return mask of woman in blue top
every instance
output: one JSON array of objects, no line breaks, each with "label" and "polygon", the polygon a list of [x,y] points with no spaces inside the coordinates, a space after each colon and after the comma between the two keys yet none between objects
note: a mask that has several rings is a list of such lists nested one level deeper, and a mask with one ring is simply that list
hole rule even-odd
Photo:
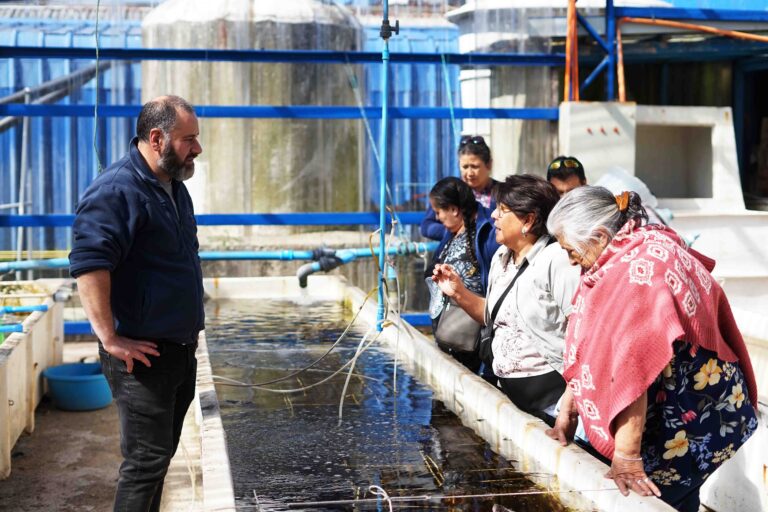
[{"label": "woman in blue top", "polygon": [[[459,165],[461,178],[470,188],[477,202],[490,211],[494,210],[496,205],[492,195],[492,191],[498,182],[491,177],[492,158],[491,151],[482,136],[463,136],[458,147]],[[430,204],[427,208],[425,217],[420,226],[421,236],[435,240],[442,240],[446,233],[446,229],[437,218],[434,210]]]},{"label": "woman in blue top", "polygon": [[[478,295],[484,296],[488,285],[488,276],[492,258],[499,246],[495,236],[495,230],[488,210],[479,204],[468,184],[456,177],[450,177],[440,180],[430,191],[430,203],[438,220],[444,228],[444,235],[438,248],[434,254],[432,264],[425,274],[430,291],[430,314],[436,321],[448,301],[431,278],[435,264],[449,264],[453,266],[466,287]],[[481,366],[481,362],[476,352],[472,353],[460,353],[441,347],[472,371],[477,372]]]}]

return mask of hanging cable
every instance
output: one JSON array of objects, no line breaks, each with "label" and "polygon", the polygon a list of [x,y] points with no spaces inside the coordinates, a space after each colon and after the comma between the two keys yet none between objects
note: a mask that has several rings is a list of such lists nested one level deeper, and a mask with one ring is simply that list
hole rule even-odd
[{"label": "hanging cable", "polygon": [[96,19],[94,35],[95,43],[95,53],[96,57],[95,62],[95,91],[94,112],[93,143],[93,147],[96,159],[97,167],[97,172],[101,173],[103,169],[98,148],[98,143],[97,139],[98,133],[98,115],[99,93],[99,66],[100,60],[99,49],[100,51],[99,36],[100,6],[102,0],[97,0],[96,5]]},{"label": "hanging cable", "polygon": [[[353,359],[349,359],[345,364],[335,371],[328,377],[319,381],[300,388],[290,389],[274,389],[238,381],[224,377],[212,375],[212,382],[203,382],[221,385],[236,387],[246,387],[268,392],[279,394],[285,394],[300,393],[318,386],[324,384],[334,378],[352,363]],[[380,331],[374,338],[369,341],[361,351],[361,353],[365,352],[378,338],[380,334]],[[223,381],[228,382],[216,382],[216,380]]]},{"label": "hanging cable", "polygon": [[357,360],[361,353],[362,348],[369,335],[375,330],[375,325],[365,334],[359,343],[357,348],[355,354],[350,361],[350,367],[341,393],[338,411],[338,426],[341,426],[343,415],[343,406],[348,385]]},{"label": "hanging cable", "polygon": [[[369,119],[364,107],[357,77],[353,71],[348,55],[345,54],[345,71],[347,75],[347,80],[354,94],[357,108],[361,115],[361,119],[364,125],[369,144],[374,156],[377,168],[381,166],[379,152],[372,133]],[[387,181],[386,188],[387,198],[390,204],[394,205],[395,203],[391,190]],[[399,217],[396,211],[392,210],[393,222],[399,222]],[[404,228],[400,222],[400,234],[404,236]]]},{"label": "hanging cable", "polygon": [[453,139],[451,147],[458,147],[460,131],[457,126],[457,122],[455,116],[452,91],[449,78],[448,69],[444,53],[441,52],[441,61],[444,80],[448,101],[452,134]]}]

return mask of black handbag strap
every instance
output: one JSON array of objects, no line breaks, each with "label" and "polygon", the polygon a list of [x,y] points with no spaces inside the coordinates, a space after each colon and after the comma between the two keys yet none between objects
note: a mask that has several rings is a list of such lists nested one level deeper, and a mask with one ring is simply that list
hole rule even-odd
[{"label": "black handbag strap", "polygon": [[508,294],[514,285],[516,281],[523,273],[527,268],[529,263],[527,259],[526,259],[518,270],[516,274],[510,283],[502,294],[497,301],[492,311],[490,319],[490,325],[492,326],[494,322],[501,305]]},{"label": "black handbag strap", "polygon": [[[490,321],[490,325],[492,326],[494,322],[501,305],[508,294],[514,285],[516,281],[523,273],[527,269],[529,262],[527,258],[525,260],[508,286],[499,298],[494,307],[491,314]],[[550,245],[556,241],[554,237],[550,237],[546,245]]]}]

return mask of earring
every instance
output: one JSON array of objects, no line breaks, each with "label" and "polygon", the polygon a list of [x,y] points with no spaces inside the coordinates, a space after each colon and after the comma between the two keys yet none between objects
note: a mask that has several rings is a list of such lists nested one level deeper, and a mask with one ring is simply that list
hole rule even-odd
[{"label": "earring", "polygon": [[521,231],[523,236],[526,236],[527,234],[527,228],[523,227]]}]

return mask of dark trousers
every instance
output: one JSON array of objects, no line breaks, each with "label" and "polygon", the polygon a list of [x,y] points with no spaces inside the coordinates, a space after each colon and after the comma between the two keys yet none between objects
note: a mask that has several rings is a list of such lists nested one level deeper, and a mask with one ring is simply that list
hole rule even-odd
[{"label": "dark trousers", "polygon": [[158,343],[159,356],[147,356],[153,366],[149,367],[135,360],[132,374],[127,373],[125,363],[107,353],[99,343],[99,350],[103,372],[108,381],[117,405],[120,424],[121,450],[124,461],[120,467],[114,506],[114,512],[159,512],[164,479],[171,459],[177,449],[185,415],[194,396],[197,362],[195,355],[196,344],[184,345],[169,343]]},{"label": "dark trousers", "polygon": [[541,419],[551,427],[554,423],[554,418],[544,411],[556,403],[565,391],[566,383],[561,374],[553,371],[542,375],[518,378],[499,378],[499,382],[503,391],[518,408]]}]

